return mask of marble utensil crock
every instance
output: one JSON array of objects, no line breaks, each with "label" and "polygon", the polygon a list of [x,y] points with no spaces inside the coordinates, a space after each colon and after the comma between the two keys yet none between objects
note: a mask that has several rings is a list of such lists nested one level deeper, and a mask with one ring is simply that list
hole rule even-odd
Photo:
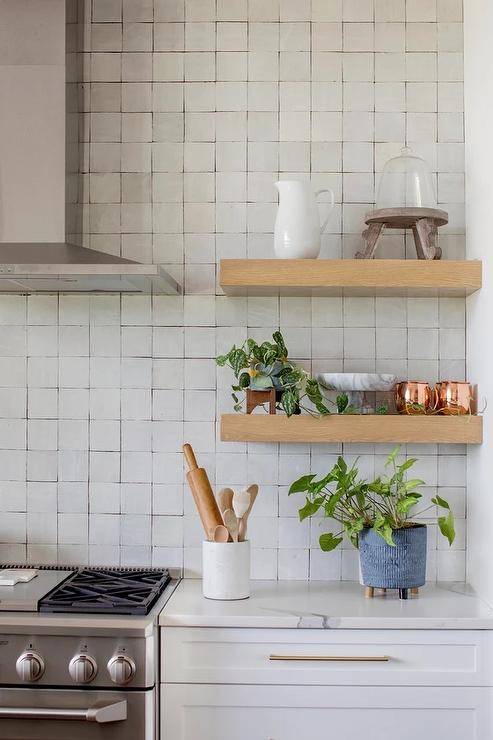
[{"label": "marble utensil crock", "polygon": [[233,542],[223,543],[203,541],[203,594],[206,599],[226,600],[247,599],[250,595],[250,542],[246,540],[241,542]]}]

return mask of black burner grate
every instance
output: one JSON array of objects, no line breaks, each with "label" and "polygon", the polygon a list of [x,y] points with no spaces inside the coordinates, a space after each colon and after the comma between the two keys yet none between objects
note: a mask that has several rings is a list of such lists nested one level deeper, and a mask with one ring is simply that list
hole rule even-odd
[{"label": "black burner grate", "polygon": [[49,594],[40,601],[39,610],[43,612],[76,613],[109,613],[139,615],[146,615],[163,591],[170,580],[168,570],[150,569],[89,568],[77,570]]}]

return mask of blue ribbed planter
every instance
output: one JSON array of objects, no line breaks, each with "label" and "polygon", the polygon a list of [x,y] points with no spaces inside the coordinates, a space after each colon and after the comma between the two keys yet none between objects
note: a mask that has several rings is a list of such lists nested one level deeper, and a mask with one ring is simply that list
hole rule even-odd
[{"label": "blue ribbed planter", "polygon": [[403,589],[416,588],[425,584],[426,571],[427,529],[425,525],[417,526],[393,531],[393,539],[396,544],[395,548],[389,545],[373,529],[364,529],[359,536],[359,548],[362,579],[363,585],[376,588]]}]

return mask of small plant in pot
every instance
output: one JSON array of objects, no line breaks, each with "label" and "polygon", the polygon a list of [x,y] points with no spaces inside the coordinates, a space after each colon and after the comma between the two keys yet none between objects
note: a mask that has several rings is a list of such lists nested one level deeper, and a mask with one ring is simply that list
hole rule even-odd
[{"label": "small plant in pot", "polygon": [[[336,533],[328,532],[320,535],[319,542],[322,551],[331,551],[340,545],[345,534],[354,546],[359,549],[362,584],[367,587],[367,595],[373,595],[373,589],[397,588],[401,598],[407,598],[408,589],[417,589],[425,583],[427,530],[426,525],[415,521],[411,517],[411,513],[422,497],[417,489],[424,485],[424,481],[417,479],[407,479],[407,473],[417,460],[413,457],[398,465],[397,458],[400,447],[396,447],[387,458],[386,465],[389,472],[369,482],[359,477],[356,459],[350,467],[342,456],[324,477],[317,479],[315,475],[305,475],[291,485],[289,494],[305,493],[305,505],[299,511],[300,520],[322,513],[324,517],[334,521],[338,527]],[[444,510],[445,514],[437,518],[438,528],[452,545],[455,535],[453,514],[447,501],[437,495],[431,499],[431,505],[415,513],[416,517],[436,506]]]},{"label": "small plant in pot", "polygon": [[[332,413],[325,404],[319,384],[305,369],[289,360],[288,350],[281,332],[277,330],[272,336],[272,342],[265,341],[259,345],[254,339],[249,338],[240,346],[233,345],[227,354],[218,356],[215,362],[221,367],[227,366],[231,368],[236,378],[236,383],[232,386],[234,406],[234,410],[239,412],[243,410],[243,400],[240,395],[248,391],[262,392],[269,391],[275,392],[276,407],[283,409],[287,416],[299,414],[303,410],[313,415],[326,415]],[[305,406],[305,398],[311,402],[311,406]]]}]

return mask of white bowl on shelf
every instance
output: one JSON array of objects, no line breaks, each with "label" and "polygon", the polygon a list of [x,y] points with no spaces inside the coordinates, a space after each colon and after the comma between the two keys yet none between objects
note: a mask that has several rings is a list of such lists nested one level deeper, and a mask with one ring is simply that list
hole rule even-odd
[{"label": "white bowl on shelf", "polygon": [[387,392],[391,391],[397,382],[397,376],[390,374],[364,373],[320,373],[317,378],[320,384],[329,390],[351,392],[349,391]]}]

